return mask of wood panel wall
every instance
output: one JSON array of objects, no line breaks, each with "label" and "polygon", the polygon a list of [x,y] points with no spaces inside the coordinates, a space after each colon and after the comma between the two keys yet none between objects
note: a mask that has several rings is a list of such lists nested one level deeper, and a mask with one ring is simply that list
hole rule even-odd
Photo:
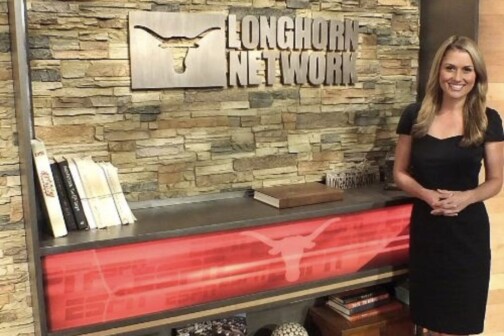
[{"label": "wood panel wall", "polygon": [[[498,110],[504,120],[504,1],[486,0],[480,0],[479,15],[479,45],[484,55],[487,64],[489,75],[489,84],[488,105]],[[504,192],[501,192],[498,196],[486,202],[489,211],[491,223],[492,245],[493,256],[492,261],[492,274],[490,284],[490,291],[484,336],[504,336],[504,213]]]}]

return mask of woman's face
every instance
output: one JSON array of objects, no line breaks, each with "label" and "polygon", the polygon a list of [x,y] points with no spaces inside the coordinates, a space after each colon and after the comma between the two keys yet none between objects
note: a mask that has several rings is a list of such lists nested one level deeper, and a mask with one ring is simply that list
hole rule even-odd
[{"label": "woman's face", "polygon": [[439,83],[443,93],[443,99],[464,100],[474,86],[476,81],[476,74],[472,60],[470,56],[467,52],[459,50],[448,50],[446,53],[441,63],[439,74]]}]

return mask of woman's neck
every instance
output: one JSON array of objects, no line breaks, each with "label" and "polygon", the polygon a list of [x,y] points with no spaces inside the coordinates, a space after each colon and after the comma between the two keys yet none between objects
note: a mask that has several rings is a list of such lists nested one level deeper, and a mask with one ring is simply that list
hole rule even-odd
[{"label": "woman's neck", "polygon": [[450,99],[444,98],[440,107],[439,113],[462,113],[464,107],[465,101],[465,99]]}]

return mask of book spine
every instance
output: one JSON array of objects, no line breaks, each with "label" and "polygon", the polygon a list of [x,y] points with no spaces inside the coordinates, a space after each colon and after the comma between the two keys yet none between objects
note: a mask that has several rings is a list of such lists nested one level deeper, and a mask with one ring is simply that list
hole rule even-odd
[{"label": "book spine", "polygon": [[375,302],[382,301],[386,300],[390,298],[390,294],[389,293],[385,293],[380,295],[375,296],[365,299],[345,304],[343,305],[346,307],[350,309],[352,309],[360,306],[364,306]]},{"label": "book spine", "polygon": [[55,184],[55,187],[57,191],[65,222],[68,231],[77,231],[77,225],[66,190],[63,183],[63,179],[60,171],[56,163],[52,162],[54,163],[50,163],[51,172],[52,172]]},{"label": "book spine", "polygon": [[87,196],[83,187],[81,178],[77,167],[74,159],[67,159],[68,165],[74,184],[76,188],[82,204],[82,207],[90,229],[94,229],[97,228],[96,221],[93,213],[90,206]]},{"label": "book spine", "polygon": [[383,290],[372,290],[370,291],[356,294],[352,295],[346,295],[333,297],[333,301],[341,303],[346,304],[353,302],[362,300],[379,295],[380,295],[387,292]]},{"label": "book spine", "polygon": [[367,318],[391,312],[400,311],[403,307],[401,303],[397,301],[392,301],[384,305],[374,308],[372,308],[354,315],[347,315],[349,316],[342,315],[345,317],[349,320],[352,321],[358,321]]},{"label": "book spine", "polygon": [[104,228],[109,225],[107,225],[107,219],[105,218],[105,214],[106,210],[102,212],[102,201],[100,198],[101,194],[97,189],[98,182],[96,180],[96,174],[95,167],[90,164],[90,161],[94,163],[90,158],[80,159],[74,159],[75,165],[81,181],[84,193],[85,194],[97,228]]},{"label": "book spine", "polygon": [[380,307],[381,306],[390,302],[390,297],[387,298],[380,301],[373,301],[366,304],[361,305],[350,308],[349,309],[349,315],[350,315],[366,311],[372,308]]},{"label": "book spine", "polygon": [[35,166],[40,187],[41,187],[42,196],[50,226],[54,237],[59,237],[64,236],[68,233],[62,211],[59,198],[57,193],[46,150],[44,144],[40,140],[32,139],[31,143]]},{"label": "book spine", "polygon": [[98,202],[98,206],[100,213],[101,221],[107,226],[121,225],[122,223],[111,189],[106,176],[100,164],[95,162],[89,158],[85,161],[89,169],[86,170],[87,174],[87,179],[91,182],[90,186],[92,190],[94,199]]},{"label": "book spine", "polygon": [[71,206],[73,211],[77,226],[78,230],[85,230],[89,229],[89,227],[83,208],[81,200],[73,180],[70,170],[69,166],[68,161],[63,159],[64,160],[58,160],[57,164],[62,176],[63,185],[65,186]]},{"label": "book spine", "polygon": [[76,159],[77,166],[79,171],[84,188],[94,214],[97,225],[100,228],[122,224],[120,216],[115,205],[115,201],[105,175],[99,164],[95,162],[89,157],[81,159]]},{"label": "book spine", "polygon": [[113,196],[114,202],[122,224],[129,224],[133,223],[136,219],[131,210],[124,196],[122,188],[120,184],[118,175],[117,170],[112,164],[108,163],[99,163],[100,167],[105,175],[106,179]]}]

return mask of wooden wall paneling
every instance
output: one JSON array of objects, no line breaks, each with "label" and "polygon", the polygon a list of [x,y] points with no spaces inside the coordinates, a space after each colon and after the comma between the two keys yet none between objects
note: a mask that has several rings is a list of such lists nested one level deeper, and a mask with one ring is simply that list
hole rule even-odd
[{"label": "wooden wall paneling", "polygon": [[[488,106],[495,109],[500,113],[501,117],[504,117],[504,77],[502,82],[494,82],[490,81],[487,98],[488,102]],[[490,71],[490,78],[493,77]],[[503,68],[504,71],[504,65]],[[503,54],[504,56],[504,51]]]},{"label": "wooden wall paneling", "polygon": [[420,31],[420,45],[418,79],[418,90],[417,101],[423,99],[425,92],[425,87],[434,55],[440,45],[445,39],[454,34],[463,35],[476,39],[478,35],[478,0],[466,0],[462,1],[456,0],[431,1],[425,0],[420,2],[420,18],[421,22]]},{"label": "wooden wall paneling", "polygon": [[[489,77],[488,105],[498,110],[502,117],[504,117],[504,1],[481,0],[479,7],[479,45],[484,55],[488,67]],[[491,222],[492,254],[492,269],[489,298],[488,302],[484,336],[504,336],[504,323],[502,317],[504,313],[504,207],[504,191],[486,202]]]},{"label": "wooden wall paneling", "polygon": [[504,323],[502,319],[504,315],[504,224],[504,210],[502,205],[504,202],[504,192],[501,192],[498,196],[487,201],[486,204],[489,212],[491,224],[492,244],[492,271],[490,283],[490,290],[487,308],[487,317],[485,323],[485,329],[484,336],[504,336]]},{"label": "wooden wall paneling", "polygon": [[481,0],[480,0],[479,7],[479,12],[480,16],[491,15],[499,14],[504,15],[504,1]]}]

